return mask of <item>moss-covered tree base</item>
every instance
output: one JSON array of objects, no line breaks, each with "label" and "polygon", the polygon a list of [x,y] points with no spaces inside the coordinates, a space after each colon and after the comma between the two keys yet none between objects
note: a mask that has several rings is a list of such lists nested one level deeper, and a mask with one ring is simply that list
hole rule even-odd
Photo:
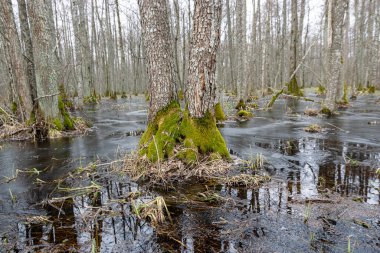
[{"label": "moss-covered tree base", "polygon": [[295,77],[294,76],[288,84],[287,82],[287,94],[295,96],[303,96],[303,92],[302,91],[298,85],[297,81]]},{"label": "moss-covered tree base", "polygon": [[180,106],[177,102],[173,102],[158,113],[155,118],[154,122],[150,123],[142,136],[139,144],[140,152],[142,156],[146,155],[150,161],[154,162],[163,160],[169,158],[177,158],[187,163],[192,163],[197,161],[200,156],[205,155],[209,155],[214,158],[218,157],[226,159],[229,159],[229,154],[225,142],[216,125],[214,116],[210,113],[206,113],[205,117],[199,119],[190,117],[189,112],[181,110]]}]

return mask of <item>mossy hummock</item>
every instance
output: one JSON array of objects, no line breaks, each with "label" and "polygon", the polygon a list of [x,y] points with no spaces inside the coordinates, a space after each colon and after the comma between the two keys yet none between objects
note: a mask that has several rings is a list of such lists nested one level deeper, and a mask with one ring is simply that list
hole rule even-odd
[{"label": "mossy hummock", "polygon": [[150,161],[154,162],[163,160],[172,157],[176,157],[188,164],[196,161],[200,155],[210,155],[210,157],[221,157],[226,159],[230,158],[225,142],[216,125],[216,121],[212,113],[207,112],[203,118],[192,118],[189,114],[187,110],[182,110],[178,102],[174,101],[157,113],[154,121],[150,123],[139,141],[140,155],[146,155]]},{"label": "mossy hummock", "polygon": [[298,96],[303,96],[303,92],[302,91],[299,87],[299,86],[295,77],[293,77],[289,83],[287,85],[287,93],[291,95]]},{"label": "mossy hummock", "polygon": [[223,121],[227,119],[223,110],[221,103],[217,103],[214,107],[215,117],[216,121]]},{"label": "mossy hummock", "polygon": [[247,107],[243,99],[240,99],[238,103],[235,108],[235,109],[240,110],[246,110],[247,108]]},{"label": "mossy hummock", "polygon": [[249,111],[245,110],[241,110],[237,112],[237,116],[241,118],[248,119],[253,117],[253,114]]}]

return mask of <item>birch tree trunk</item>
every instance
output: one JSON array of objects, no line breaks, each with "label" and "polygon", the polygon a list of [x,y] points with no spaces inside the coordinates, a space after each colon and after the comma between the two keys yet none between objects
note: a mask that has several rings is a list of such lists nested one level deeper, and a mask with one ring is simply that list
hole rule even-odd
[{"label": "birch tree trunk", "polygon": [[149,94],[150,98],[149,107],[149,113],[148,118],[150,123],[153,121],[158,111],[169,105],[172,101],[176,99],[176,94],[175,89],[171,46],[169,22],[167,10],[167,0],[161,0],[153,1],[149,0],[140,0],[138,1],[140,12],[143,37],[147,67],[147,71],[149,83]]},{"label": "birch tree trunk", "polygon": [[216,56],[220,41],[220,27],[222,7],[221,0],[210,1],[206,0],[196,0],[193,19],[192,44],[190,51],[190,57],[188,81],[186,96],[188,104],[188,109],[191,116],[195,118],[203,118],[208,111],[212,112],[215,104],[216,87],[215,80]]},{"label": "birch tree trunk", "polygon": [[336,109],[337,91],[337,87],[340,85],[341,79],[343,55],[342,53],[343,47],[343,38],[344,16],[347,8],[348,0],[329,0],[328,11],[328,45],[329,53],[328,57],[329,61],[328,70],[328,76],[327,91],[324,105],[331,113]]}]

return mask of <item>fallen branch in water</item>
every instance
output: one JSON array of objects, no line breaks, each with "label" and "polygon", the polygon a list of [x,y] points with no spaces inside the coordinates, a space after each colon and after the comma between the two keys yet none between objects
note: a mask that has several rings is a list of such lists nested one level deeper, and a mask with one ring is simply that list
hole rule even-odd
[{"label": "fallen branch in water", "polygon": [[313,99],[307,97],[297,96],[286,94],[281,94],[281,96],[288,98],[293,98],[303,100],[308,102],[321,103],[321,102],[313,100]]},{"label": "fallen branch in water", "polygon": [[266,108],[269,109],[271,108],[277,99],[282,93],[283,95],[284,89],[284,88],[282,89],[274,95],[273,95],[271,100],[270,101],[267,105]]}]

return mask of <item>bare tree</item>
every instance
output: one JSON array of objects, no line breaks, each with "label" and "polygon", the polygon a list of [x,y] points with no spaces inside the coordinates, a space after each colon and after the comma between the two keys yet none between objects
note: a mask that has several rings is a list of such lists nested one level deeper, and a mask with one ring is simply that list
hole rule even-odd
[{"label": "bare tree", "polygon": [[327,92],[325,102],[325,106],[331,113],[336,109],[337,91],[337,87],[340,87],[342,68],[342,54],[344,18],[348,4],[348,0],[329,0],[328,4],[328,42],[329,54],[328,77]]}]

